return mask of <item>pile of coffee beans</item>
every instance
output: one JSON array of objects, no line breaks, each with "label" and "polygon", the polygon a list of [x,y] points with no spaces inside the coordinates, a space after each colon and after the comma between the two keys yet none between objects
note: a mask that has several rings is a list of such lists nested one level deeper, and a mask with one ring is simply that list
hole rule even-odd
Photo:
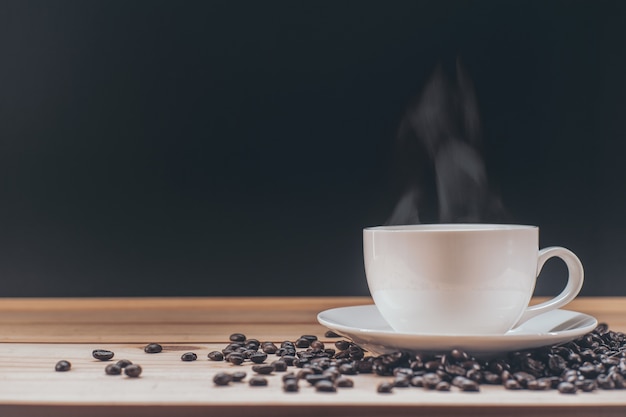
[{"label": "pile of coffee beans", "polygon": [[[337,340],[332,348],[327,346],[314,335],[303,335],[294,341],[284,341],[279,344],[250,339],[240,332],[230,335],[230,343],[220,351],[211,351],[207,358],[212,361],[226,361],[236,368],[248,364],[254,374],[248,381],[249,386],[260,387],[269,385],[267,377],[280,373],[284,391],[290,393],[299,392],[301,380],[321,392],[333,392],[355,386],[353,378],[360,374],[373,374],[387,378],[377,386],[377,392],[387,394],[399,389],[414,387],[436,391],[449,391],[454,389],[466,392],[479,392],[482,385],[501,385],[508,390],[555,390],[564,394],[574,394],[578,392],[591,392],[598,389],[609,390],[626,388],[626,337],[624,333],[611,331],[606,324],[601,324],[593,331],[571,342],[553,346],[512,352],[501,357],[488,359],[476,358],[458,348],[444,353],[412,353],[399,351],[374,357],[350,340]],[[117,376],[123,372],[130,377],[139,377],[143,368],[123,359],[107,366],[104,373]],[[246,372],[240,370],[232,372],[219,372],[213,377],[214,384],[223,387],[246,379]],[[108,361],[115,355],[110,350],[96,349],[91,353],[97,360]],[[152,343],[144,347],[145,353],[160,353],[163,349],[161,345]],[[62,360],[56,364],[55,371],[68,371],[72,367],[68,361]],[[196,361],[197,355],[193,352],[186,352],[181,357],[182,361]],[[342,337],[330,331],[325,334],[326,338]]]},{"label": "pile of coffee beans", "polygon": [[[626,337],[623,333],[610,331],[606,324],[601,324],[592,332],[571,342],[554,346],[513,352],[501,357],[487,360],[478,359],[459,349],[439,354],[398,352],[377,356],[366,355],[366,351],[348,340],[339,340],[334,343],[334,348],[327,348],[316,336],[303,335],[294,342],[284,341],[278,346],[271,342],[260,343],[255,339],[247,339],[240,332],[230,336],[231,342],[220,352],[211,352],[208,357],[213,360],[225,360],[235,365],[241,365],[248,361],[253,362],[252,371],[262,375],[288,371],[290,366],[300,370],[283,376],[283,387],[286,392],[298,392],[298,381],[304,380],[321,392],[335,392],[337,388],[352,387],[355,383],[347,376],[372,373],[390,378],[377,386],[378,393],[390,393],[399,388],[417,387],[429,390],[446,391],[453,389],[468,392],[479,392],[481,385],[500,385],[509,390],[546,390],[555,389],[564,394],[626,388]],[[265,364],[269,353],[277,356],[278,360]],[[334,332],[328,332],[325,337],[339,337]]]}]

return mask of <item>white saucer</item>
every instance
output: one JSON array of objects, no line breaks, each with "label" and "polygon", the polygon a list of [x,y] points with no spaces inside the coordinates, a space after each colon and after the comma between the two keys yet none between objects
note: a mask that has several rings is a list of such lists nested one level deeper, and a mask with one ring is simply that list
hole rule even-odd
[{"label": "white saucer", "polygon": [[457,348],[476,355],[526,349],[556,344],[570,341],[591,331],[597,326],[597,321],[594,317],[581,313],[559,309],[550,311],[533,318],[514,329],[502,335],[443,335],[399,333],[393,330],[381,316],[375,305],[364,305],[330,309],[318,314],[317,319],[321,324],[346,337],[365,349],[376,354],[381,354],[401,350],[413,352],[445,351]]}]

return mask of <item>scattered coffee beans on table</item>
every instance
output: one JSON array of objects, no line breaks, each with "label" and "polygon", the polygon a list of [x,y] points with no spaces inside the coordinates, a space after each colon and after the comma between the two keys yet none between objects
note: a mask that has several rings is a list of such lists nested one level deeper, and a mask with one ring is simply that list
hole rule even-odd
[{"label": "scattered coffee beans on table", "polygon": [[55,366],[55,371],[60,372],[65,372],[70,370],[71,368],[71,364],[69,361],[65,360],[61,360],[57,362]]}]

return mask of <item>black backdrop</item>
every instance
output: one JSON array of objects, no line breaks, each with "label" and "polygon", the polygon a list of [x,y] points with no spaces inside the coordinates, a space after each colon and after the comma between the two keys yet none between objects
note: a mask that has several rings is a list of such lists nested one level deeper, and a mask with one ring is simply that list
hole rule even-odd
[{"label": "black backdrop", "polygon": [[[474,82],[484,128],[483,154],[489,177],[514,222],[541,226],[541,246],[563,245],[578,253],[586,268],[585,295],[626,295],[626,163],[626,1],[417,1],[413,2],[329,1],[2,1],[0,6],[0,296],[177,295],[367,295],[362,262],[361,228],[385,222],[399,197],[394,176],[394,137],[407,104],[418,94],[437,63],[461,58]],[[548,294],[564,284],[564,268],[557,260],[548,266],[538,285],[538,293]]]}]

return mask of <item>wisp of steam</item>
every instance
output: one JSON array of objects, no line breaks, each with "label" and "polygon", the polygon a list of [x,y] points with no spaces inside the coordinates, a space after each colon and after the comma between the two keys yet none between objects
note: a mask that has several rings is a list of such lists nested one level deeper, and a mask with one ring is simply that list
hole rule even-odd
[{"label": "wisp of steam", "polygon": [[480,151],[481,139],[481,125],[475,91],[472,81],[458,60],[452,69],[447,71],[442,64],[437,67],[415,103],[409,107],[400,125],[397,139],[398,153],[401,157],[399,169],[406,185],[399,200],[386,224],[393,225],[422,223],[421,211],[436,200],[435,209],[437,221],[443,223],[470,223],[503,220],[504,210],[500,200],[489,187],[485,165]]}]

